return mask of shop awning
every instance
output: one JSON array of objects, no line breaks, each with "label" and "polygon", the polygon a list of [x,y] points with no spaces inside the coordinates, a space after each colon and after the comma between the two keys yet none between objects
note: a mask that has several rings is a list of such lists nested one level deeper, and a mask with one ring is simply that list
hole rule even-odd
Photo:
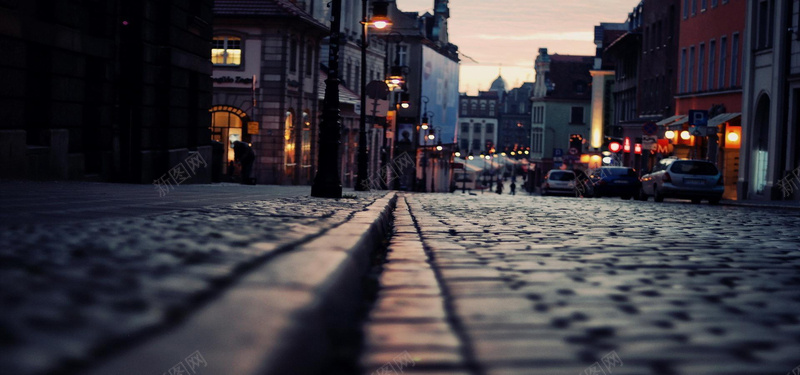
[{"label": "shop awning", "polygon": [[662,126],[669,125],[674,122],[682,118],[687,118],[687,115],[675,115],[662,120],[656,123],[658,125]]},{"label": "shop awning", "polygon": [[738,113],[724,113],[716,116],[708,121],[708,125],[709,127],[713,126],[717,126],[721,124],[723,124],[741,116],[741,113],[736,112]]}]

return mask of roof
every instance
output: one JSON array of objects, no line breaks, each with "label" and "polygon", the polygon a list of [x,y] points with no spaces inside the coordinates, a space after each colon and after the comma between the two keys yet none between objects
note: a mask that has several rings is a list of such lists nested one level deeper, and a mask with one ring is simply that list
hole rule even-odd
[{"label": "roof", "polygon": [[578,63],[585,63],[587,62],[592,63],[595,56],[571,55],[566,55],[554,54],[549,56],[551,62],[555,62]]},{"label": "roof", "polygon": [[[593,68],[594,56],[557,55],[551,55],[549,77],[549,81],[554,85],[554,89],[548,92],[547,97],[555,99],[584,100],[591,100],[591,90],[588,85],[592,82],[590,71]],[[582,87],[582,92],[578,92],[576,87],[579,82]]]},{"label": "roof", "polygon": [[214,16],[262,17],[275,17],[298,18],[306,22],[328,30],[328,26],[321,23],[315,19],[293,1],[289,0],[214,0],[214,5],[213,10]]},{"label": "roof", "polygon": [[[344,86],[340,82],[339,89],[339,97],[340,103],[356,104],[360,102],[360,97],[355,93]],[[319,100],[323,100],[325,95],[326,87],[326,80],[328,76],[325,71],[320,71],[318,83],[319,92],[318,97]]]},{"label": "roof", "polygon": [[656,124],[659,125],[669,125],[682,117],[684,117],[687,115],[675,115],[673,116],[672,116],[657,122]]},{"label": "roof", "polygon": [[708,121],[708,126],[716,126],[730,121],[736,118],[741,116],[741,113],[736,112],[738,113],[725,113],[718,115],[714,117]]}]

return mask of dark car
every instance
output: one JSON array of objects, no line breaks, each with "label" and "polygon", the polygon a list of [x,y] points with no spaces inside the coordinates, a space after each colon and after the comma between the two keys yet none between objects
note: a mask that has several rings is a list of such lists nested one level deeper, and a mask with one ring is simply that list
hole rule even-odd
[{"label": "dark car", "polygon": [[715,165],[709,161],[701,160],[663,159],[654,169],[651,173],[642,176],[642,185],[640,193],[645,201],[648,196],[653,196],[655,201],[659,202],[667,198],[676,198],[689,199],[694,203],[699,203],[704,199],[708,200],[710,204],[717,204],[721,200],[724,190],[722,175]]},{"label": "dark car", "polygon": [[590,173],[587,185],[587,195],[596,197],[607,196],[621,197],[623,199],[629,199],[639,194],[641,185],[639,179],[638,174],[635,169],[624,167],[602,167],[594,170]]}]

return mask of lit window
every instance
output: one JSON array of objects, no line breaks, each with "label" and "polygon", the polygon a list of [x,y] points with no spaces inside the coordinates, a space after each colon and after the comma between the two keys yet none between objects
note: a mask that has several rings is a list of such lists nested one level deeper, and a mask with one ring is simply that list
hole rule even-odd
[{"label": "lit window", "polygon": [[221,65],[236,66],[241,65],[241,39],[237,37],[227,36],[222,36],[218,37],[214,37],[212,43],[212,56],[211,60],[214,65]]}]

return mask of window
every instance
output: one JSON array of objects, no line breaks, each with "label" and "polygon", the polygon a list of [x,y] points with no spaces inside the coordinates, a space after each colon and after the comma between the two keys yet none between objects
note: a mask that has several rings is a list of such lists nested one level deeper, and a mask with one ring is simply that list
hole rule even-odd
[{"label": "window", "polygon": [[408,46],[404,45],[399,45],[397,49],[398,66],[407,66]]},{"label": "window", "polygon": [[761,0],[758,4],[757,33],[757,40],[756,49],[762,49],[771,48],[772,46],[774,19],[774,15],[773,8],[774,0]]},{"label": "window", "polygon": [[696,85],[694,79],[695,57],[695,46],[690,46],[689,50],[688,69],[688,73],[687,71],[688,76],[687,81],[688,85],[687,90],[689,92],[696,90]]},{"label": "window", "polygon": [[718,84],[718,88],[722,89],[725,85],[725,82],[726,63],[727,55],[727,36],[722,36],[720,40],[720,54],[719,61]]},{"label": "window", "polygon": [[716,66],[715,58],[716,50],[716,40],[711,40],[709,44],[709,52],[708,61],[709,59],[708,68],[708,89],[713,91],[714,87],[715,79],[714,80],[715,75],[714,74]]},{"label": "window", "polygon": [[313,74],[314,50],[312,43],[307,45],[306,54],[306,75],[310,76]]},{"label": "window", "polygon": [[482,150],[480,142],[480,139],[473,139],[472,142],[472,147],[471,149],[476,151],[478,150]]},{"label": "window", "polygon": [[697,0],[691,0],[691,15],[694,16],[696,15],[697,11]]},{"label": "window", "polygon": [[481,124],[477,123],[473,125],[473,134],[480,134],[481,130]]},{"label": "window", "polygon": [[704,80],[705,62],[705,44],[701,43],[699,46],[698,64],[698,68],[697,87],[698,91],[703,91],[703,87],[705,82]]},{"label": "window", "polygon": [[494,124],[486,124],[485,131],[486,129],[486,134],[493,134],[494,132]]},{"label": "window", "polygon": [[461,115],[467,115],[468,111],[468,101],[464,100],[462,101],[461,102]]},{"label": "window", "polygon": [[532,128],[532,152],[536,154],[541,154],[543,147],[543,128]]},{"label": "window", "polygon": [[493,101],[489,103],[489,116],[494,116],[495,114],[495,101],[494,103]]},{"label": "window", "polygon": [[681,52],[681,67],[680,65],[681,72],[679,92],[682,93],[686,92],[686,80],[687,74],[686,70],[687,62],[687,58],[686,49],[684,48]]},{"label": "window", "polygon": [[291,72],[296,72],[297,70],[297,63],[298,45],[297,41],[293,39],[290,43],[289,66]]},{"label": "window", "polygon": [[212,64],[217,65],[237,66],[241,65],[241,38],[230,36],[220,36],[218,37],[214,37],[212,43]]},{"label": "window", "polygon": [[711,0],[711,7],[713,8],[717,7],[718,4],[718,0]]},{"label": "window", "polygon": [[702,12],[706,11],[707,7],[707,0],[702,0],[701,3],[701,12]]},{"label": "window", "polygon": [[469,131],[469,124],[467,123],[462,123],[461,126],[461,132],[464,133],[468,133]]},{"label": "window", "polygon": [[[469,148],[469,141],[466,139],[462,139],[460,143],[461,147],[460,148],[462,151],[462,153],[466,152]],[[466,157],[466,155],[462,155],[462,157]]]},{"label": "window", "polygon": [[584,108],[582,107],[572,107],[571,110],[570,124],[584,124]]},{"label": "window", "polygon": [[739,72],[738,74],[739,42],[739,34],[735,33],[732,37],[731,54],[731,69],[730,86],[734,87],[738,86],[739,82],[738,78]]},{"label": "window", "polygon": [[689,0],[684,0],[683,3],[683,18],[686,19],[688,18],[689,4]]}]

